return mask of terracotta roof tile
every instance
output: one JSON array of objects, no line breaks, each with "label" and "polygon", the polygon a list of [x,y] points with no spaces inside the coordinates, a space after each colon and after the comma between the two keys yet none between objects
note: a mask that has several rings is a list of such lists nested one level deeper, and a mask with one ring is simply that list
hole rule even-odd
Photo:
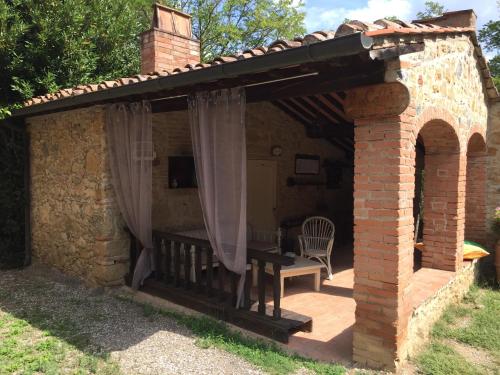
[{"label": "terracotta roof tile", "polygon": [[445,33],[454,34],[469,33],[476,48],[476,52],[489,95],[491,98],[499,96],[493,84],[487,65],[478,43],[474,28],[468,27],[451,27],[441,26],[424,21],[410,23],[400,20],[379,19],[372,23],[354,20],[340,25],[336,31],[318,31],[290,40],[276,40],[268,46],[262,46],[245,50],[240,53],[228,56],[217,57],[208,63],[199,63],[195,65],[190,64],[183,67],[179,67],[171,71],[165,71],[153,72],[147,75],[137,75],[133,77],[126,77],[89,85],[80,85],[74,88],[62,89],[55,93],[29,99],[24,103],[25,107],[50,101],[100,90],[104,90],[135,83],[206,68],[217,65],[239,61],[270,53],[277,53],[285,50],[361,32],[367,36],[376,37],[385,37],[419,34],[440,34]]}]

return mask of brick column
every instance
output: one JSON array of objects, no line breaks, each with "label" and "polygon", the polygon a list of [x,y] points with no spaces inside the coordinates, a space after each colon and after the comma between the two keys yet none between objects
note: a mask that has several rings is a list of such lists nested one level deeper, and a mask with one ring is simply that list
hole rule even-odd
[{"label": "brick column", "polygon": [[487,167],[488,157],[485,151],[486,147],[484,140],[481,135],[475,134],[471,139],[468,146],[467,157],[466,188],[465,226],[465,239],[475,241],[487,245],[487,216],[486,199]]},{"label": "brick column", "polygon": [[[414,110],[407,109],[408,95],[405,87],[399,84],[384,84],[349,92],[346,105],[349,114],[355,119],[355,123],[354,230],[354,297],[356,301],[356,322],[354,327],[353,356],[354,361],[369,367],[395,369],[398,359],[398,352],[405,339],[409,312],[404,295],[412,274],[413,258],[413,206],[415,171],[415,148],[416,140],[413,125]],[[386,98],[399,98],[390,101]]]},{"label": "brick column", "polygon": [[466,157],[465,152],[461,152],[457,135],[451,125],[439,121],[425,124],[420,133],[424,141],[425,149],[424,194],[424,212],[423,216],[424,228],[424,234],[423,238],[425,247],[422,259],[422,266],[424,267],[455,271],[461,267],[463,260],[463,249],[465,214],[465,191]]}]

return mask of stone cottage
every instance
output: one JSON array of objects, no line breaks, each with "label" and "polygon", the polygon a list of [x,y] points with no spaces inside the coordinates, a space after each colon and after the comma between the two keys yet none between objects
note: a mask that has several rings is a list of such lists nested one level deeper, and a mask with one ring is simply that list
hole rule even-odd
[{"label": "stone cottage", "polygon": [[[319,213],[331,216],[345,245],[351,243],[352,327],[347,326],[353,361],[369,367],[395,368],[417,349],[446,304],[463,294],[472,281],[473,264],[463,262],[463,238],[484,241],[487,235],[487,209],[499,201],[498,183],[485,188],[488,174],[498,180],[498,125],[498,96],[476,37],[476,17],[472,10],[449,12],[438,18],[409,22],[380,19],[373,23],[353,21],[340,25],[336,31],[320,31],[292,40],[283,40],[204,63],[199,62],[199,43],[192,38],[189,16],[156,4],[152,28],[141,35],[141,75],[67,89],[28,100],[10,120],[26,128],[30,138],[31,244],[34,257],[95,285],[112,286],[123,284],[130,265],[130,241],[114,197],[109,168],[108,144],[105,134],[105,109],[110,102],[151,101],[155,158],[153,162],[153,228],[172,232],[204,226],[196,189],[175,189],[169,184],[168,157],[192,155],[186,96],[195,91],[238,86],[246,87],[247,106],[246,113],[248,158],[274,162],[274,217],[277,226],[291,218]],[[334,188],[323,182],[331,177],[326,166],[309,179],[296,175],[296,155],[314,155],[335,165],[341,177]],[[416,176],[425,169],[423,231],[415,230]],[[422,237],[425,247],[417,268],[414,253],[415,236]],[[422,297],[428,277],[439,279],[427,288],[433,292]],[[487,151],[487,133],[491,139],[490,156]]]}]

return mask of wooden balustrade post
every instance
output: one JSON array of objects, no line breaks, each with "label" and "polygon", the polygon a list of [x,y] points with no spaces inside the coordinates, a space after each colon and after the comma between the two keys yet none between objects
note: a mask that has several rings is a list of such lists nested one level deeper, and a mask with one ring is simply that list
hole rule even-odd
[{"label": "wooden balustrade post", "polygon": [[213,251],[211,247],[209,247],[205,249],[207,254],[207,267],[206,278],[207,276],[206,285],[206,292],[209,297],[212,295],[213,283]]},{"label": "wooden balustrade post", "polygon": [[202,250],[199,246],[195,246],[195,277],[196,289],[198,293],[202,293],[203,289],[202,282]]},{"label": "wooden balustrade post", "polygon": [[164,282],[169,283],[171,279],[171,260],[172,256],[171,252],[174,247],[174,243],[172,240],[169,244],[164,240],[163,240],[165,247],[164,268]]},{"label": "wooden balustrade post", "polygon": [[273,298],[274,302],[273,317],[276,319],[280,319],[281,317],[280,298],[281,300],[281,275],[280,277],[281,265],[274,262],[273,267]]},{"label": "wooden balustrade post", "polygon": [[237,293],[238,277],[239,275],[233,272],[231,272],[231,281],[230,279],[231,285],[231,304],[234,306],[236,306],[237,300]]},{"label": "wooden balustrade post", "polygon": [[224,288],[226,268],[225,267],[221,261],[219,261],[218,279],[219,285],[219,300],[224,302],[225,298],[225,293]]},{"label": "wooden balustrade post", "polygon": [[177,287],[181,286],[180,285],[180,251],[181,243],[175,243],[174,252],[174,285]]},{"label": "wooden balustrade post", "polygon": [[153,238],[153,249],[155,257],[155,279],[159,281],[160,280],[162,279],[161,263],[162,255],[161,239],[159,237],[155,236]]},{"label": "wooden balustrade post", "polygon": [[250,310],[251,306],[251,293],[252,277],[252,273],[251,268],[248,268],[246,272],[245,284],[244,289],[244,301],[243,308],[246,310]]},{"label": "wooden balustrade post", "polygon": [[186,290],[190,289],[191,281],[191,252],[192,246],[188,244],[184,244],[184,286]]},{"label": "wooden balustrade post", "polygon": [[263,315],[267,314],[266,313],[265,296],[265,270],[266,262],[262,260],[259,259],[258,262],[258,312]]}]

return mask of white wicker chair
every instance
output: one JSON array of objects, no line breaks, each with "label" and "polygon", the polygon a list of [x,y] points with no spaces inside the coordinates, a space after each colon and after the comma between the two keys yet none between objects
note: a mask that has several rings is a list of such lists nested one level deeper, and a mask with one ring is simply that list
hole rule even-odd
[{"label": "white wicker chair", "polygon": [[276,249],[270,252],[274,253],[281,253],[281,227],[274,231],[264,230],[258,230],[254,229],[252,225],[248,223],[247,226],[247,241],[258,241],[272,243],[276,245]]},{"label": "white wicker chair", "polygon": [[317,216],[315,217],[311,217],[305,220],[302,225],[302,234],[298,236],[301,254],[301,256],[310,259],[316,259],[326,266],[329,280],[333,279],[331,261],[331,255],[333,247],[335,228],[333,222],[326,218]]}]

